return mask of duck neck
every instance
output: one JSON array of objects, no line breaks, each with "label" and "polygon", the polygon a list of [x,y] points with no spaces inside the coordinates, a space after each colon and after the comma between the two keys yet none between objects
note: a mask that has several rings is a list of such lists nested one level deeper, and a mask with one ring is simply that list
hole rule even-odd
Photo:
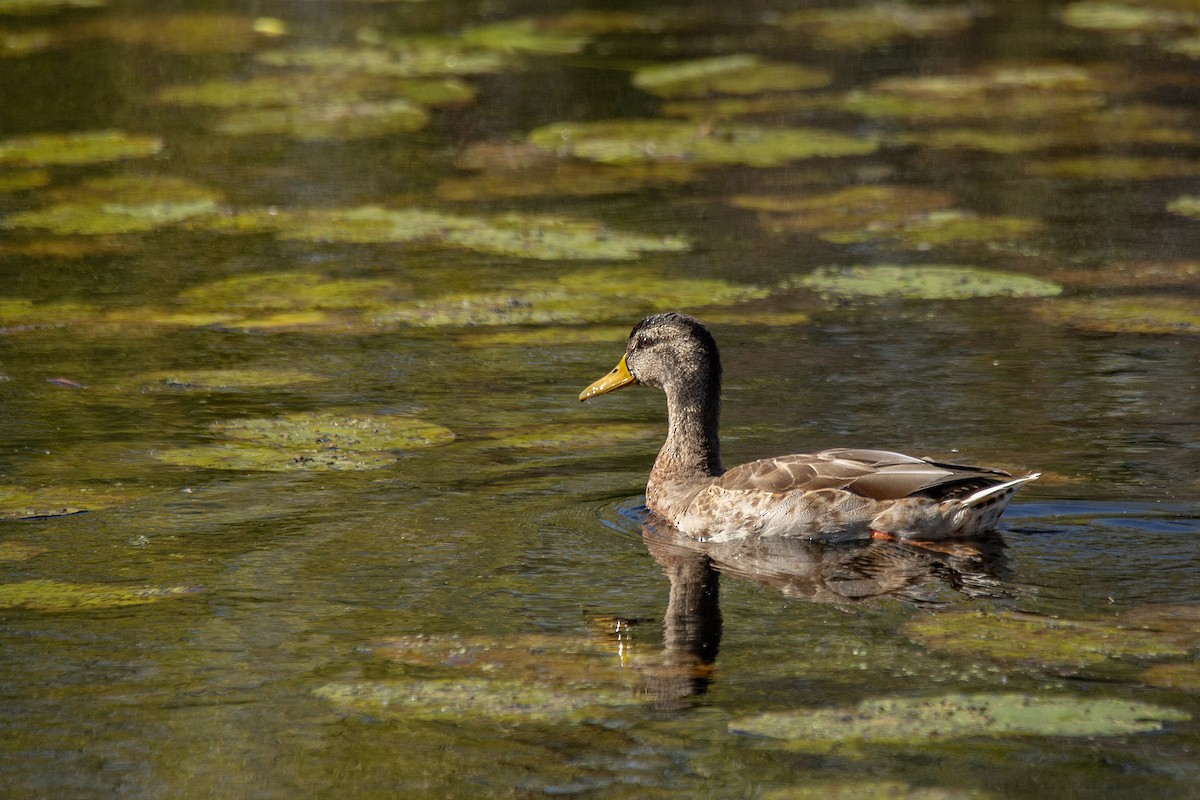
[{"label": "duck neck", "polygon": [[711,394],[667,392],[668,416],[668,433],[666,441],[657,457],[653,471],[661,479],[673,479],[717,476],[724,472],[720,456],[719,427],[719,399]]}]

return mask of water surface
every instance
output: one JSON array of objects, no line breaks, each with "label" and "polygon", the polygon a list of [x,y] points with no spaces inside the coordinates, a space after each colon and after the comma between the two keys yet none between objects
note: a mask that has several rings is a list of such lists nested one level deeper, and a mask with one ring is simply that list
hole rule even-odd
[{"label": "water surface", "polygon": [[[1200,193],[1200,72],[1185,43],[1200,27],[1186,3],[1137,4],[1162,15],[1134,32],[1108,29],[1095,8],[1014,1],[959,8],[960,20],[865,41],[781,4],[705,4],[590,16],[539,3],[273,3],[214,17],[204,3],[0,8],[0,571],[0,586],[30,589],[0,611],[0,788],[13,797],[798,796],[848,785],[853,797],[1195,797],[1197,721],[1168,718],[1157,731],[1081,736],[980,734],[946,741],[847,741],[826,751],[737,731],[759,712],[853,706],[863,700],[988,693],[1138,702],[1197,718],[1200,508],[1199,223],[1187,200]],[[618,360],[630,325],[654,308],[679,308],[709,320],[725,355],[724,461],[839,446],[870,446],[1044,473],[1018,496],[994,538],[942,552],[882,544],[834,548],[789,541],[706,548],[648,524],[640,494],[665,422],[661,394],[631,390],[580,406],[576,393]],[[655,159],[666,137],[630,165],[525,142],[546,125],[632,118],[680,120],[688,144],[718,147],[798,127],[834,132],[858,154]],[[452,431],[453,439],[345,451],[371,470],[304,468],[321,446],[246,465],[229,421],[310,413],[416,420]],[[1062,294],[931,299],[811,292],[801,283],[816,267],[959,265],[1051,282]],[[734,54],[827,72],[825,85],[746,88],[738,82],[662,96],[634,85],[639,67]],[[1045,633],[1042,621],[1104,632],[1080,654],[999,653],[985,646],[993,619]],[[145,153],[77,159],[5,155],[35,136],[99,131],[151,139]],[[248,109],[171,101],[166,90],[277,76],[279,96]],[[362,67],[364,50],[401,60],[412,35],[443,36],[440,66],[402,77]],[[841,191],[867,185],[912,192],[856,212]],[[293,60],[319,46],[358,54],[359,62],[319,69]],[[458,100],[435,100],[395,81],[450,79]],[[939,618],[962,626],[962,648],[918,633]],[[371,108],[401,97],[415,105],[380,123]],[[1120,646],[1146,629],[1168,638],[1158,649]],[[449,215],[419,236],[411,209]],[[245,116],[266,109],[275,128],[248,134]],[[880,113],[898,98],[926,105]],[[443,706],[411,700],[446,692]]]}]

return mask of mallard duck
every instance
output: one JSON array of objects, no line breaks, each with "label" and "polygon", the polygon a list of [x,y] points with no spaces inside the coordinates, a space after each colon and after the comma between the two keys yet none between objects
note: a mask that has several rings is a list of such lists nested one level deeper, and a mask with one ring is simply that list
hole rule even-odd
[{"label": "mallard duck", "polygon": [[695,319],[675,312],[648,316],[631,329],[625,354],[615,368],[580,393],[581,402],[636,383],[663,390],[667,397],[668,433],[645,487],[648,510],[683,533],[703,539],[748,535],[787,535],[834,541],[874,538],[933,540],[972,537],[993,529],[1012,495],[1020,486],[1039,477],[1037,473],[1016,477],[1002,470],[950,464],[876,449],[836,449],[757,460],[725,470],[720,458],[719,423],[721,367],[717,344],[708,329]]}]

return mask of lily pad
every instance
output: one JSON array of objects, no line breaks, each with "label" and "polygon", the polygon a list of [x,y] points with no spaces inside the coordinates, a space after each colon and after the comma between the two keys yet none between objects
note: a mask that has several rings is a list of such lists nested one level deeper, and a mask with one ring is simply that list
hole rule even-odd
[{"label": "lily pad", "polygon": [[858,7],[846,8],[817,8],[787,13],[780,19],[784,27],[800,29],[823,46],[868,49],[886,45],[902,38],[923,38],[949,36],[968,29],[977,19],[987,13],[985,7],[975,4],[924,6],[917,6],[901,2],[878,2]]},{"label": "lily pad", "polygon": [[719,306],[767,296],[769,291],[760,287],[734,284],[716,279],[666,278],[641,269],[606,269],[566,273],[555,278],[514,281],[501,290],[443,295],[437,298],[399,303],[374,317],[381,324],[397,324],[433,327],[479,325],[579,324],[624,319],[632,314],[672,308]]},{"label": "lily pad", "polygon": [[699,164],[740,164],[757,167],[781,166],[792,161],[809,158],[863,155],[873,152],[877,146],[875,142],[830,131],[811,128],[766,128],[739,124],[699,125],[683,121],[632,119],[608,121],[550,124],[530,131],[529,141],[561,155],[608,163],[635,163],[651,161],[680,161]]},{"label": "lily pad", "polygon": [[547,29],[537,20],[526,18],[468,28],[461,33],[463,42],[484,48],[504,52],[521,52],[539,54],[562,55],[579,53],[590,43],[590,35]]},{"label": "lily pad", "polygon": [[100,583],[73,583],[41,579],[36,579],[16,583],[0,584],[0,608],[16,608],[50,612],[84,611],[142,605],[195,594],[200,590],[195,587],[177,586],[128,586]]},{"label": "lily pad", "polygon": [[1200,218],[1200,196],[1194,195],[1186,195],[1178,198],[1168,204],[1167,208],[1170,212],[1181,215]]},{"label": "lily pad", "polygon": [[1174,295],[1136,295],[1132,296],[1061,300],[1036,309],[1040,316],[1047,321],[1083,330],[1108,333],[1158,334],[1172,335],[1183,334],[1200,334],[1200,305],[1191,297]]},{"label": "lily pad", "polygon": [[689,249],[689,243],[681,237],[636,234],[614,230],[599,222],[558,216],[511,213],[486,217],[466,216],[415,208],[389,210],[375,205],[348,209],[266,210],[245,212],[219,222],[219,229],[231,232],[273,232],[282,239],[355,243],[407,243],[466,249],[481,252],[544,260],[632,260],[648,252],[679,252]]},{"label": "lily pad", "polygon": [[220,194],[182,179],[162,176],[120,176],[86,181],[78,186],[56,191],[51,196],[63,201],[49,207],[13,214],[5,219],[12,227],[45,228],[58,234],[99,235],[144,232],[172,225],[192,218],[215,214],[219,209]]},{"label": "lily pad", "polygon": [[233,368],[229,369],[209,369],[161,371],[143,374],[138,380],[148,384],[150,390],[221,391],[243,391],[290,388],[321,380],[315,376],[296,370],[262,368],[264,369]]},{"label": "lily pad", "polygon": [[957,265],[874,265],[876,266],[822,267],[805,276],[793,279],[786,284],[793,288],[806,288],[824,295],[848,297],[887,297],[929,300],[957,300],[986,297],[1047,297],[1061,293],[1061,287],[1056,284],[1028,276]]},{"label": "lily pad", "polygon": [[231,113],[223,118],[216,126],[216,132],[237,136],[273,134],[285,135],[302,141],[343,140],[377,137],[420,130],[429,122],[429,114],[425,108],[403,99],[376,102],[359,102],[251,110]]},{"label": "lily pad", "polygon": [[1189,648],[1174,635],[1112,620],[1061,620],[1045,617],[976,614],[969,612],[951,612],[909,622],[904,629],[910,638],[928,647],[965,656],[981,657],[1001,661],[1029,662],[1060,670],[1079,670],[1105,664],[1113,659],[1181,656],[1188,653]]},{"label": "lily pad", "polygon": [[131,135],[115,130],[103,130],[60,134],[42,134],[16,137],[0,140],[0,165],[39,166],[74,165],[92,164],[151,156],[161,152],[164,146],[162,140],[156,137]]},{"label": "lily pad", "polygon": [[1008,693],[986,694],[952,694],[933,697],[902,697],[868,700],[851,707],[770,712],[730,722],[728,727],[734,732],[785,740],[793,748],[820,751],[847,744],[866,744],[911,747],[971,737],[1022,736],[1083,737],[1129,734],[1161,730],[1165,723],[1187,721],[1191,715],[1169,707],[1114,699],[1088,699],[1066,696]]},{"label": "lily pad", "polygon": [[645,67],[635,70],[632,84],[642,90],[661,97],[675,98],[686,97],[701,97],[710,94],[750,95],[773,91],[792,91],[825,87],[833,80],[828,72],[793,64],[763,61],[758,55],[736,54]]},{"label": "lily pad", "polygon": [[396,452],[441,445],[453,440],[455,435],[444,427],[406,415],[344,415],[327,412],[308,412],[269,418],[249,418],[215,422],[209,428],[216,436],[227,441],[187,448],[173,448],[155,453],[160,460],[178,465],[214,469],[272,471],[354,471],[384,468],[395,463],[399,457]]},{"label": "lily pad", "polygon": [[315,690],[315,695],[346,711],[378,717],[443,721],[459,724],[472,719],[485,720],[493,724],[515,724],[580,721],[601,715],[608,709],[632,705],[633,699],[630,692],[557,690],[543,685],[510,680],[465,680],[460,678],[418,681],[404,680],[329,683]]}]

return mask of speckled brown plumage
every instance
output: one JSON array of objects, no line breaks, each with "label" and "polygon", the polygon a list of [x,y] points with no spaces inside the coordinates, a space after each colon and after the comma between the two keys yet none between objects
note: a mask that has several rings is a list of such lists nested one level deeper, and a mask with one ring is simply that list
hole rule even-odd
[{"label": "speckled brown plumage", "polygon": [[881,450],[841,449],[763,459],[725,470],[721,464],[719,440],[720,359],[715,340],[704,326],[691,317],[672,313],[649,316],[633,328],[619,366],[580,393],[581,401],[636,383],[664,390],[667,398],[669,432],[649,477],[646,496],[649,509],[685,533],[702,539],[744,535],[787,535],[834,540],[866,538],[878,533],[928,540],[974,536],[994,528],[1010,497],[1021,485],[1038,477],[1036,473],[1016,478],[1000,470],[943,463]]}]

